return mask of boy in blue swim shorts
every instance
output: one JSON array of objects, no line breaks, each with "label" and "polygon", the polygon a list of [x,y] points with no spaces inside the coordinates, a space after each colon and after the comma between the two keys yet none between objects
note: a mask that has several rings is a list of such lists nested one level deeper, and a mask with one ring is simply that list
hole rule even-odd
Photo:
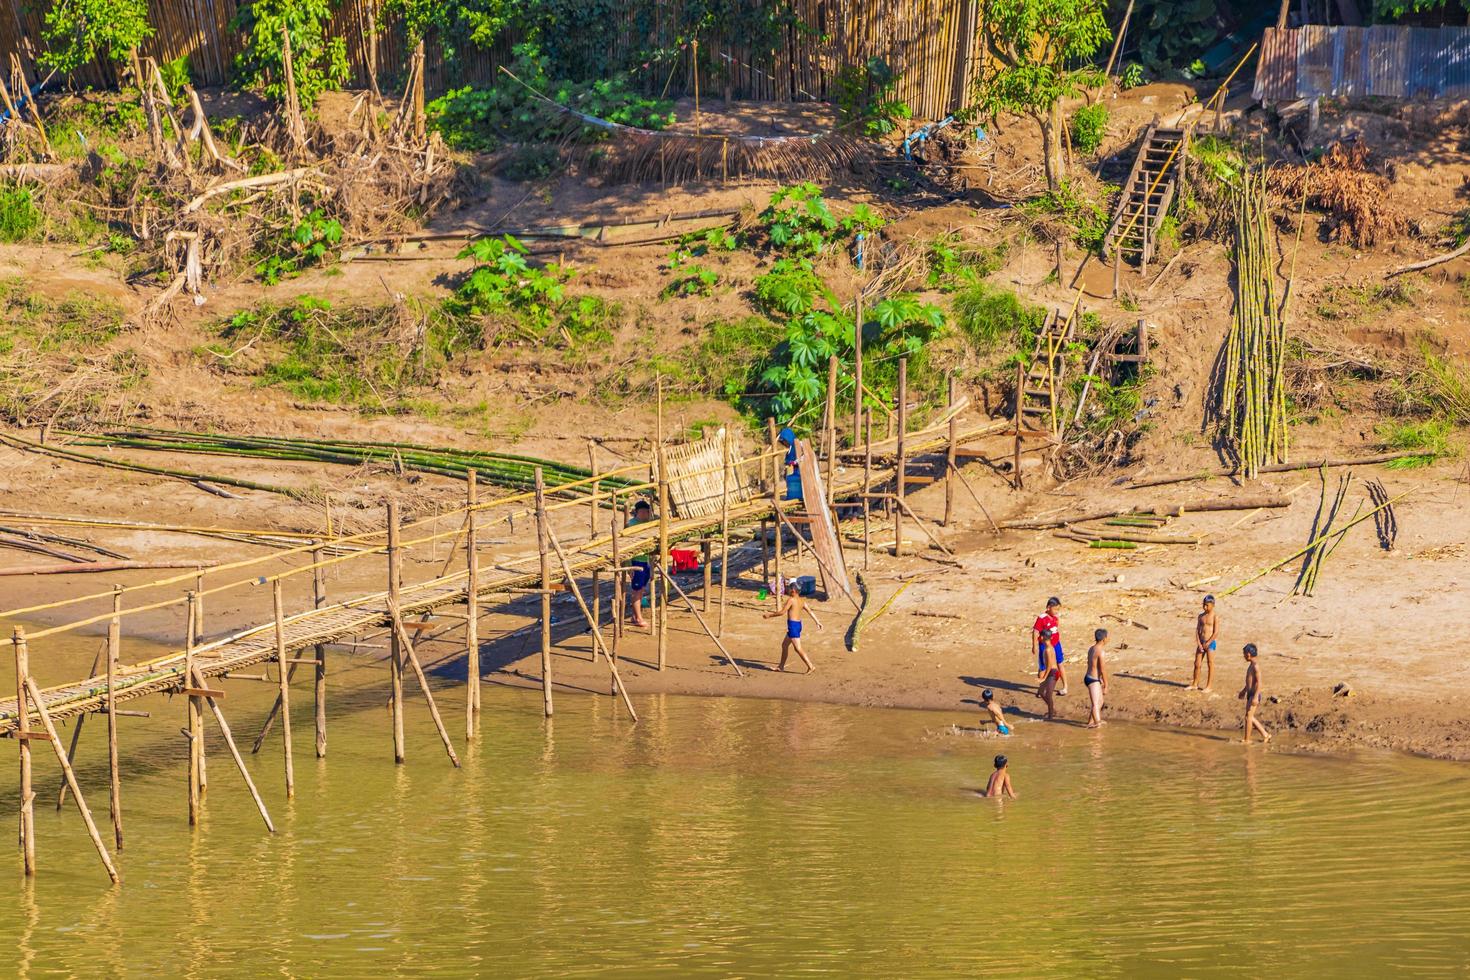
[{"label": "boy in blue swim shorts", "polygon": [[[1042,689],[1048,680],[1052,681],[1056,696],[1066,696],[1067,684],[1064,669],[1064,656],[1060,638],[1058,613],[1062,605],[1060,598],[1052,597],[1047,600],[1046,611],[1033,623],[1033,648],[1036,652],[1038,664],[1038,680],[1042,682],[1037,691],[1037,697],[1047,698]],[[1051,647],[1053,664],[1048,663],[1047,647]]]},{"label": "boy in blue swim shorts", "polygon": [[981,709],[986,711],[990,720],[994,722],[1000,735],[1010,735],[1010,730],[1003,717],[1003,710],[995,700],[993,691],[987,688],[981,694]]},{"label": "boy in blue swim shorts", "polygon": [[801,640],[803,628],[803,615],[809,611],[819,630],[825,629],[813,610],[808,609],[805,599],[801,596],[798,583],[793,579],[785,584],[785,597],[780,607],[776,610],[765,614],[763,618],[772,618],[785,614],[787,627],[786,635],[783,639],[779,664],[776,671],[784,671],[789,655],[793,650],[806,666],[808,675],[814,670],[814,666],[802,649]]},{"label": "boy in blue swim shorts", "polygon": [[[1207,595],[1203,601],[1203,609],[1197,618],[1196,631],[1196,649],[1194,655],[1193,678],[1186,690],[1197,690],[1207,694],[1211,690],[1213,670],[1213,654],[1216,648],[1219,625],[1214,595]],[[1200,677],[1202,662],[1205,669],[1205,684],[1200,687]]]}]

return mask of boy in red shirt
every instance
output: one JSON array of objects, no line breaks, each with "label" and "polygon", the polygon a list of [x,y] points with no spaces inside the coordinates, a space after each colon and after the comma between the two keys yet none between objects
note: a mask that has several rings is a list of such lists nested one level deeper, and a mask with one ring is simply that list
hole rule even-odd
[{"label": "boy in red shirt", "polygon": [[[1033,624],[1033,644],[1038,660],[1038,678],[1041,682],[1036,695],[1046,700],[1043,690],[1050,680],[1054,687],[1060,687],[1054,692],[1061,697],[1067,695],[1067,684],[1064,671],[1064,655],[1059,633],[1059,622],[1057,614],[1061,606],[1061,600],[1055,596],[1047,600],[1046,610]],[[1046,646],[1052,646],[1056,667],[1049,669]]]}]

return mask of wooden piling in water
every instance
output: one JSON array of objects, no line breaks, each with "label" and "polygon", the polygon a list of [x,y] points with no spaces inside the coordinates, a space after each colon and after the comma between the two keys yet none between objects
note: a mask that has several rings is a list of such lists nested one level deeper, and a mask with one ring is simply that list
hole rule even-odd
[{"label": "wooden piling in water", "polygon": [[12,639],[14,652],[17,688],[17,740],[19,744],[20,772],[20,817],[19,822],[20,844],[23,856],[24,873],[28,878],[35,875],[35,838],[33,776],[30,743],[32,736],[29,726],[28,681],[28,650],[23,626],[14,626]]},{"label": "wooden piling in water", "polygon": [[551,574],[548,548],[547,519],[545,509],[545,492],[542,467],[536,466],[534,472],[534,490],[540,573],[540,631],[542,684],[545,716],[549,718],[553,715],[551,664]]},{"label": "wooden piling in water", "polygon": [[274,579],[272,596],[275,626],[274,630],[279,682],[280,716],[283,738],[283,754],[286,794],[288,800],[294,796],[294,773],[290,717],[289,680],[284,629],[284,617],[281,579]]},{"label": "wooden piling in water", "polygon": [[[897,423],[896,466],[895,492],[897,501],[902,504],[906,491],[906,468],[907,464],[906,443],[907,421],[907,357],[900,357],[898,364],[898,403],[896,407]],[[901,556],[903,547],[902,518],[902,507],[893,510],[894,540],[894,557]]]},{"label": "wooden piling in water", "polygon": [[438,709],[426,676],[403,621],[400,608],[395,599],[390,599],[389,606],[390,617],[393,631],[398,638],[406,661],[412,670],[428,705],[430,715],[452,765],[456,768],[460,768],[460,763],[452,745],[452,741]]},{"label": "wooden piling in water", "polygon": [[87,830],[111,881],[115,884],[119,882],[119,876],[113,864],[79,788],[74,772],[60,742],[41,693],[33,679],[28,674],[24,680],[24,686],[34,703],[45,732],[46,740],[50,742]]},{"label": "wooden piling in water", "polygon": [[[74,725],[70,742],[67,752],[68,761],[74,765],[76,761],[82,729],[87,716],[83,714],[78,716]],[[63,808],[69,787],[63,774],[58,791],[56,809],[59,813]],[[95,676],[102,657],[105,653],[106,641],[99,649],[87,676]]]},{"label": "wooden piling in water", "polygon": [[727,428],[722,441],[722,486],[720,524],[720,578],[716,636],[722,636],[725,615],[728,574],[729,534],[729,501],[731,478],[730,446],[731,437]]},{"label": "wooden piling in water", "polygon": [[[395,763],[404,763],[405,753],[403,718],[403,658],[398,632],[390,629],[390,704],[394,755]],[[397,500],[390,500],[387,505],[387,540],[388,580],[387,593],[390,604],[396,607],[401,579],[401,552],[399,542],[399,516]]]},{"label": "wooden piling in water", "polygon": [[[268,830],[274,834],[274,827],[264,803],[246,767],[222,712],[213,696],[206,696],[205,700],[214,716],[224,742],[244,781],[250,794],[256,805]],[[205,686],[202,674],[195,668],[192,674],[192,683],[201,689]],[[118,832],[120,841],[120,826]]]},{"label": "wooden piling in water", "polygon": [[466,472],[466,498],[467,502],[466,525],[466,569],[467,573],[466,596],[466,628],[467,690],[465,738],[468,743],[473,737],[479,725],[481,676],[478,623],[479,601],[478,518],[477,510],[478,500],[477,473],[473,468]]},{"label": "wooden piling in water", "polygon": [[116,849],[120,851],[123,847],[123,830],[120,797],[120,778],[117,736],[116,674],[120,656],[120,614],[123,586],[114,584],[113,601],[113,616],[109,622],[107,632],[107,711],[110,813],[113,829]]},{"label": "wooden piling in water", "polygon": [[[325,758],[327,749],[326,708],[326,649],[324,644],[316,644],[314,648],[315,659],[314,678],[315,753],[317,758]],[[313,596],[315,609],[323,609],[327,604],[325,570],[322,564],[324,555],[322,547],[318,546],[312,550],[313,572]]]},{"label": "wooden piling in water", "polygon": [[[187,777],[188,783],[188,813],[190,827],[199,824],[201,813],[201,795],[202,719],[198,697],[189,695],[186,702],[186,710],[188,745]],[[187,595],[187,607],[184,670],[180,686],[187,688],[194,669],[194,632],[197,595],[191,590]]]}]

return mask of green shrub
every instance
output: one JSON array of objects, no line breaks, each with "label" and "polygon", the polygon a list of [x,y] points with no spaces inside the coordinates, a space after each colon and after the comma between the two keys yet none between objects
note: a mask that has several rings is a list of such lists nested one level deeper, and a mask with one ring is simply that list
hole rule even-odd
[{"label": "green shrub", "polygon": [[537,268],[528,264],[526,246],[512,236],[477,238],[460,253],[460,258],[474,258],[478,263],[444,307],[452,316],[472,318],[495,316],[513,325],[521,339],[533,340],[541,338],[556,321],[565,299],[565,284],[573,272],[558,263]]},{"label": "green shrub", "polygon": [[1122,89],[1127,90],[1142,86],[1147,82],[1143,66],[1137,63],[1129,62],[1122,69],[1119,81]]},{"label": "green shrub", "polygon": [[747,237],[747,244],[767,247],[782,254],[814,257],[835,244],[849,239],[858,234],[871,234],[882,228],[885,220],[865,204],[858,204],[847,217],[838,220],[816,184],[807,182],[778,189],[760,213],[758,230]]},{"label": "green shrub", "polygon": [[38,60],[48,68],[63,73],[74,72],[100,55],[117,62],[124,60],[130,51],[154,33],[149,25],[147,0],[54,0],[44,15],[45,26],[42,32],[45,43]]},{"label": "green shrub", "polygon": [[898,120],[911,118],[912,111],[908,104],[893,97],[898,81],[896,75],[883,59],[872,56],[861,66],[847,65],[840,70],[835,80],[835,87],[839,118],[843,126],[860,130],[865,136],[876,137],[886,135],[894,129]]},{"label": "green shrub", "polygon": [[975,284],[1002,267],[1009,249],[1008,244],[1003,242],[988,249],[962,242],[956,233],[935,238],[930,244],[927,256],[928,271],[927,282],[930,287],[948,292]]},{"label": "green shrub", "polygon": [[309,267],[324,264],[330,255],[332,247],[340,243],[344,231],[337,219],[328,217],[321,209],[313,209],[287,235],[277,237],[264,246],[265,256],[257,265],[256,272],[270,286]]},{"label": "green shrub", "polygon": [[17,243],[36,236],[42,226],[42,216],[30,189],[12,184],[0,184],[0,242]]},{"label": "green shrub", "polygon": [[160,72],[166,87],[173,96],[177,99],[184,88],[191,85],[191,64],[189,54],[184,54],[171,61],[165,62],[160,65]]},{"label": "green shrub", "polygon": [[1077,246],[1089,251],[1099,251],[1109,225],[1108,213],[1101,204],[1084,196],[1069,182],[1063,181],[1056,190],[1048,191],[1023,203],[1020,210],[1037,218],[1054,218],[1070,226],[1074,230],[1073,240]]},{"label": "green shrub", "polygon": [[1081,106],[1073,112],[1070,122],[1070,138],[1075,151],[1086,156],[1092,156],[1097,152],[1105,136],[1108,119],[1108,109],[1105,103],[1098,103]]},{"label": "green shrub", "polygon": [[338,88],[350,77],[344,38],[326,34],[333,8],[330,0],[252,0],[240,7],[232,26],[243,35],[243,47],[235,61],[237,80],[242,87],[258,92],[274,102],[283,103],[286,97],[282,31],[287,31],[291,42],[293,77],[302,110],[311,110],[320,92]]},{"label": "green shrub", "polygon": [[1237,181],[1245,166],[1244,158],[1240,150],[1226,139],[1210,134],[1201,134],[1190,141],[1188,152],[1193,159],[1201,164],[1203,172],[1218,182],[1232,184]]},{"label": "green shrub", "polygon": [[1015,350],[1029,350],[1045,321],[1045,308],[1026,304],[1012,291],[977,283],[955,293],[952,302],[952,321],[959,332],[980,353],[990,353],[1003,343]]},{"label": "green shrub", "polygon": [[1385,447],[1395,450],[1423,450],[1427,455],[1401,458],[1387,463],[1389,469],[1404,469],[1430,465],[1436,457],[1450,454],[1449,438],[1454,426],[1446,419],[1431,419],[1417,422],[1383,423],[1376,430]]}]

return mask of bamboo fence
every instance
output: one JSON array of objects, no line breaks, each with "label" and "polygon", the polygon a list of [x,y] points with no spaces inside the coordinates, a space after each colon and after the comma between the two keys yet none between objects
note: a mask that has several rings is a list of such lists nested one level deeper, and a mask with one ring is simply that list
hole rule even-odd
[{"label": "bamboo fence", "polygon": [[[700,37],[706,98],[713,94],[758,101],[832,101],[836,80],[843,67],[864,65],[870,58],[881,58],[898,76],[896,97],[908,103],[917,118],[939,119],[965,104],[980,63],[979,0],[915,0],[899,5],[860,4],[855,0],[791,0],[796,25],[785,28],[774,50],[755,51],[738,38]],[[155,32],[139,52],[162,63],[188,55],[195,86],[226,85],[243,36],[232,28],[239,0],[149,0],[149,21]],[[692,93],[696,73],[690,70],[689,47],[677,33],[685,25],[681,3],[659,0],[650,6],[626,5],[608,33],[609,64],[631,68],[655,49],[673,52],[675,56],[646,62],[649,71],[666,76],[674,93]],[[402,75],[412,51],[400,22],[380,9],[380,0],[339,0],[328,32],[346,41],[353,88],[368,84],[371,24],[378,25],[376,56],[379,80],[388,84]],[[462,85],[493,83],[500,65],[509,63],[514,38],[506,37],[487,50],[466,45],[450,51],[432,41],[426,46],[425,87],[431,94]],[[42,48],[43,15],[48,5],[19,0],[0,0],[0,63],[17,53],[32,81],[41,76],[36,59]],[[118,84],[118,66],[95,61],[74,74],[74,85],[106,88]]]}]

